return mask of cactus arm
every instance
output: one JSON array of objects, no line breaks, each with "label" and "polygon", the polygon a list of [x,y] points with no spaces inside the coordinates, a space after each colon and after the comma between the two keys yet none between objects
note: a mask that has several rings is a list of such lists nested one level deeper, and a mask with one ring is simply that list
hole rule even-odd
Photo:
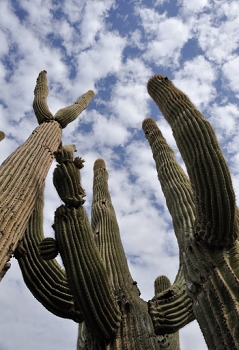
[{"label": "cactus arm", "polygon": [[47,103],[47,98],[49,89],[48,88],[46,75],[47,73],[45,70],[40,72],[36,82],[36,86],[34,90],[34,94],[33,107],[35,114],[39,124],[43,123],[43,122],[55,120],[52,114],[49,110]]},{"label": "cactus arm", "polygon": [[173,150],[170,148],[154,120],[150,118],[144,119],[144,121],[142,126],[146,137],[151,147],[157,170],[159,180],[166,200],[167,206],[172,217],[175,234],[177,238],[179,247],[183,247],[184,237],[186,232],[193,227],[195,216],[195,209],[193,199],[193,195],[190,183],[188,178],[181,167],[176,161]]},{"label": "cactus arm", "polygon": [[1,271],[6,271],[9,266],[8,262],[22,237],[36,202],[38,195],[43,187],[45,179],[51,164],[54,158],[54,152],[56,152],[60,144],[62,135],[62,127],[59,123],[64,124],[64,127],[78,116],[88,104],[93,96],[93,92],[87,93],[82,102],[76,105],[71,113],[69,118],[67,107],[65,112],[60,114],[59,122],[54,120],[48,108],[46,101],[48,90],[47,84],[46,71],[41,71],[37,80],[33,105],[37,119],[40,125],[33,131],[32,135],[5,160],[0,167],[0,262],[0,280],[4,274]]},{"label": "cactus arm", "polygon": [[89,91],[81,96],[74,104],[59,110],[54,116],[55,120],[59,122],[62,128],[65,128],[66,126],[77,118],[79,114],[83,112],[86,108],[91,100],[94,96],[94,92],[90,89]]},{"label": "cactus arm", "polygon": [[[163,350],[180,350],[179,337],[179,333],[178,331],[172,334],[166,334],[159,336],[158,337],[159,342],[160,344],[160,348]],[[170,280],[165,276],[158,276],[155,281],[154,283],[155,291],[155,296],[166,290],[168,290],[171,286]]]},{"label": "cactus arm", "polygon": [[[159,347],[158,341],[154,331],[152,321],[148,313],[147,303],[139,297],[140,292],[137,286],[137,282],[132,279],[128,266],[127,261],[122,244],[118,225],[114,209],[108,187],[108,174],[105,163],[103,159],[97,159],[94,165],[93,194],[91,217],[91,222],[94,238],[104,263],[114,289],[120,309],[122,317],[119,329],[110,344],[109,349],[127,349],[131,350],[158,349]],[[87,343],[94,348],[94,344],[87,337]],[[82,339],[81,332],[78,339]],[[79,332],[83,330],[80,327]]]},{"label": "cactus arm", "polygon": [[60,181],[64,183],[68,178],[69,198],[71,199],[70,206],[61,205],[55,212],[55,223],[54,221],[55,236],[61,256],[75,301],[84,314],[86,326],[90,328],[97,337],[103,339],[108,339],[112,337],[118,329],[120,321],[120,314],[116,303],[113,296],[112,286],[111,286],[107,271],[94,241],[87,215],[82,205],[82,188],[71,186],[77,183],[76,178],[80,182],[79,170],[76,168],[76,164],[79,168],[79,161],[73,162],[67,154],[65,160],[55,170],[53,174],[53,182],[61,198],[66,198],[66,194]]},{"label": "cactus arm", "polygon": [[157,74],[148,81],[148,91],[150,95],[154,100],[171,126],[177,144],[187,169],[194,193],[194,198],[196,210],[196,217],[194,234],[199,237],[212,246],[231,246],[238,235],[238,229],[235,221],[236,211],[235,196],[232,185],[231,177],[214,132],[211,126],[183,92],[176,88],[168,78]]},{"label": "cactus arm", "polygon": [[111,198],[108,187],[108,173],[106,169],[106,165],[103,159],[97,159],[94,165],[93,194],[91,217],[91,225],[95,241],[99,249],[102,258],[106,266],[106,269],[114,286],[115,290],[119,289],[122,285],[131,287],[129,288],[134,290],[138,296],[138,290],[137,285],[133,285],[133,280],[130,273],[122,244],[118,225],[113,205],[112,206]]},{"label": "cactus arm", "polygon": [[47,262],[41,259],[38,250],[38,245],[44,237],[43,232],[43,190],[38,199],[34,210],[31,216],[21,244],[25,254],[20,254],[17,258],[25,282],[27,286],[36,299],[49,311],[58,316],[64,318],[68,318],[73,320],[78,323],[83,321],[83,315],[79,310],[75,308],[74,299],[69,287],[65,273],[55,259]]},{"label": "cactus arm", "polygon": [[[193,312],[193,306],[191,298],[188,295],[182,267],[181,267],[173,285],[168,287],[164,289],[161,286],[161,291],[159,291],[159,287],[155,285],[155,295],[153,299],[148,302],[149,312],[154,325],[155,331],[158,335],[170,334],[174,333],[195,319]],[[158,279],[156,279],[155,284],[158,284]],[[162,283],[162,280],[159,282]]]}]

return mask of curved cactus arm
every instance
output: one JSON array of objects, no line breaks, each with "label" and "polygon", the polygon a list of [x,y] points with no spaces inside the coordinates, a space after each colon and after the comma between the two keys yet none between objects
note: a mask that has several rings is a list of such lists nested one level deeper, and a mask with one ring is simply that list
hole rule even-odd
[{"label": "curved cactus arm", "polygon": [[77,159],[73,163],[66,151],[66,158],[55,170],[53,174],[53,181],[60,197],[64,199],[65,203],[70,203],[68,206],[63,205],[58,208],[55,213],[55,223],[54,221],[55,236],[59,250],[66,272],[71,290],[74,296],[75,301],[84,314],[86,326],[89,327],[96,336],[104,340],[112,337],[119,327],[121,316],[113,294],[113,289],[106,269],[93,238],[92,232],[87,215],[82,205],[85,201],[82,201],[82,188],[77,185],[77,177],[80,183],[79,171],[77,168],[82,167],[82,163]]},{"label": "curved cactus arm", "polygon": [[[160,342],[160,349],[169,350],[180,350],[179,337],[179,333],[178,331],[172,334],[163,334],[165,335],[158,336],[159,344]],[[154,283],[155,291],[155,295],[156,295],[164,291],[169,289],[171,286],[170,280],[165,276],[158,276],[155,281]]]},{"label": "curved cactus arm", "polygon": [[44,237],[43,230],[43,192],[39,197],[34,210],[31,216],[21,244],[17,249],[14,254],[18,261],[25,282],[27,286],[36,299],[49,311],[58,316],[64,318],[68,318],[73,320],[78,323],[83,321],[83,315],[75,306],[74,299],[69,287],[65,272],[61,267],[56,260],[51,260],[47,262],[41,259],[38,249],[39,244]]},{"label": "curved cactus arm", "polygon": [[183,92],[176,88],[168,78],[161,75],[155,75],[148,81],[148,91],[150,95],[154,100],[171,126],[177,144],[186,166],[192,187],[194,192],[196,212],[196,220],[194,230],[194,235],[199,237],[212,246],[231,246],[238,235],[238,228],[235,220],[236,212],[235,196],[229,171],[214,132],[211,126]]},{"label": "curved cactus arm", "polygon": [[84,111],[94,96],[94,92],[90,89],[89,91],[82,95],[74,104],[59,110],[54,116],[55,120],[59,122],[62,127],[63,128],[64,128],[78,117],[78,115]]},{"label": "curved cactus arm", "polygon": [[151,147],[157,170],[159,180],[166,200],[167,206],[172,217],[174,229],[180,250],[182,249],[184,242],[184,235],[193,227],[195,218],[195,209],[193,199],[193,194],[189,180],[180,165],[176,161],[173,150],[169,146],[166,141],[154,120],[150,118],[144,120],[142,126],[146,137]]},{"label": "curved cactus arm", "polygon": [[116,291],[122,286],[129,289],[139,295],[139,291],[131,276],[128,266],[127,261],[121,240],[118,224],[108,187],[108,173],[106,169],[106,165],[103,159],[99,159],[95,161],[94,168],[93,190],[93,194],[91,216],[91,225],[95,241],[99,249],[101,257],[104,262],[108,273]]},{"label": "curved cactus arm", "polygon": [[174,333],[195,319],[193,312],[192,301],[188,295],[186,288],[186,284],[182,268],[180,268],[178,274],[174,283],[171,287],[164,283],[164,285],[162,279],[156,279],[155,284],[155,297],[148,302],[149,313],[153,322],[156,334],[161,335]]},{"label": "curved cactus arm", "polygon": [[47,102],[48,91],[49,91],[47,83],[47,76],[46,78],[47,72],[44,70],[40,72],[36,82],[36,86],[34,90],[34,94],[33,107],[35,114],[39,124],[43,123],[44,122],[54,120],[54,118],[48,107]]},{"label": "curved cactus arm", "polygon": [[76,107],[70,108],[70,113],[68,113],[68,106],[66,109],[56,121],[49,110],[46,101],[48,90],[46,75],[46,71],[41,71],[37,80],[33,105],[36,116],[40,125],[36,128],[26,142],[16,149],[2,164],[0,168],[0,269],[0,280],[9,267],[9,260],[24,232],[36,202],[39,192],[43,189],[44,182],[50,166],[54,158],[54,154],[57,150],[61,141],[62,133],[62,128],[77,117],[81,111],[83,111],[93,96],[93,92],[87,93],[83,100],[75,105]]}]

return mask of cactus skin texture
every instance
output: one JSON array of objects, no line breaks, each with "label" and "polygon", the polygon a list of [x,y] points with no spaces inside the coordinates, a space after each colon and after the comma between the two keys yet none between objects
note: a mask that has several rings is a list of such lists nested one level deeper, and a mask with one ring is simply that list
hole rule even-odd
[{"label": "cactus skin texture", "polygon": [[[3,162],[0,168],[0,191],[1,195],[0,214],[0,280],[10,266],[9,260],[12,256],[18,244],[22,237],[37,200],[37,198],[43,187],[45,179],[51,164],[54,158],[54,153],[60,145],[62,133],[62,128],[75,119],[86,107],[93,96],[93,92],[89,91],[85,94],[74,104],[58,111],[54,117],[49,110],[46,101],[48,93],[46,71],[41,71],[37,79],[36,87],[34,91],[35,97],[33,103],[34,112],[40,125],[33,131],[32,135]],[[4,136],[0,134],[0,140]]]},{"label": "cactus skin texture", "polygon": [[[120,238],[119,229],[108,189],[108,175],[105,163],[101,158],[94,163],[93,200],[92,207],[92,222],[90,226],[83,204],[82,197],[83,193],[81,185],[71,187],[72,182],[80,179],[79,170],[83,165],[83,160],[78,157],[73,159],[74,147],[66,146],[61,146],[56,155],[59,163],[53,174],[53,181],[60,197],[66,198],[66,190],[60,182],[64,183],[68,182],[70,204],[62,205],[55,212],[54,228],[56,244],[52,239],[43,239],[42,224],[42,200],[34,211],[23,239],[22,244],[26,252],[18,260],[26,283],[33,294],[48,310],[61,317],[67,317],[79,323],[77,349],[120,350],[127,349],[132,350],[161,349],[160,342],[164,344],[163,349],[171,349],[173,336],[156,336],[151,318],[148,312],[148,304],[140,298],[140,293],[136,283],[132,278],[129,271],[126,258]],[[42,256],[47,258],[58,249],[66,271],[61,271],[54,260],[45,261],[39,256],[38,245]],[[163,303],[171,305],[171,299],[165,297]],[[179,349],[179,345],[175,345],[175,350]],[[62,167],[67,170],[62,171]],[[165,283],[161,288],[165,288]]]},{"label": "cactus skin texture", "polygon": [[[179,332],[174,332],[176,333],[170,334],[159,335],[158,338],[160,345],[160,349],[163,350],[180,350],[179,339]],[[170,280],[165,276],[158,276],[155,281],[154,283],[155,295],[159,295],[162,292],[169,289],[171,286]]]},{"label": "cactus skin texture", "polygon": [[[187,287],[187,292],[193,302],[193,312],[199,324],[209,349],[213,350],[223,349],[234,350],[239,349],[239,271],[238,211],[235,201],[235,196],[229,171],[214,132],[211,126],[183,92],[176,88],[168,78],[157,74],[148,81],[148,92],[153,99],[172,128],[174,137],[187,169],[193,193],[193,202],[190,194],[191,189],[186,180],[181,181],[182,175],[180,168],[167,157],[167,151],[163,150],[158,155],[158,171],[159,177],[175,227],[177,220],[181,218],[186,223],[184,234],[175,232],[179,243],[180,255]],[[146,120],[145,125],[150,124],[150,128],[144,130],[155,155],[151,134],[159,132],[156,124],[151,120]],[[149,310],[154,323],[157,322],[157,301],[152,300],[149,304]],[[168,173],[168,181],[160,172],[160,158],[162,163],[163,172]],[[172,201],[173,195],[177,200],[174,207]]]},{"label": "cactus skin texture", "polygon": [[[43,188],[37,200],[36,205],[30,218],[22,240],[15,251],[14,255],[18,260],[19,265],[22,272],[23,278],[26,285],[35,297],[47,310],[60,317],[71,319],[78,323],[84,320],[83,314],[75,307],[74,298],[70,289],[65,272],[61,267],[56,260],[52,260],[44,261],[41,257],[38,248],[44,237],[43,230],[43,207],[44,203]],[[52,249],[53,243],[53,238],[50,239]],[[58,249],[54,246],[54,253]],[[49,260],[49,251],[47,257]],[[44,240],[48,241],[48,237]]]}]

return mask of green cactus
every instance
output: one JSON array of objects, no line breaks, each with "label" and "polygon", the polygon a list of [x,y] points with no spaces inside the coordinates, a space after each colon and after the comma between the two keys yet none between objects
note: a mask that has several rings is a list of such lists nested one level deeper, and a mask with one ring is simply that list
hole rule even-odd
[{"label": "green cactus", "polygon": [[[102,159],[98,159],[94,165],[93,195],[91,228],[84,208],[82,199],[84,192],[80,184],[80,177],[79,170],[83,165],[83,160],[79,158],[73,158],[74,147],[70,146],[59,147],[56,157],[59,163],[53,173],[53,181],[60,197],[65,201],[66,205],[62,205],[56,210],[53,228],[55,232],[55,243],[51,237],[43,239],[42,220],[37,218],[37,214],[42,219],[42,202],[34,212],[22,243],[27,253],[18,259],[25,282],[34,295],[45,307],[56,315],[72,319],[79,323],[79,332],[77,344],[77,349],[130,349],[134,350],[147,349],[179,349],[178,334],[169,336],[156,336],[151,319],[149,315],[147,303],[140,298],[140,293],[136,283],[131,276],[121,241],[117,222],[108,187],[108,174],[105,163]],[[177,301],[179,293],[175,293],[176,297],[172,298],[171,294],[162,298],[162,308],[171,308],[170,319],[171,326],[170,331],[174,333],[173,322],[178,322]],[[59,272],[63,273],[54,260],[44,261],[40,258],[48,259],[55,256],[56,250],[59,250],[65,269],[64,280],[68,281],[69,290],[65,290],[65,298],[63,292],[62,277]],[[49,291],[48,283],[53,274],[55,288]],[[59,270],[57,274],[52,272],[49,263],[54,265],[55,270]],[[157,288],[162,290],[169,286],[164,285]],[[178,290],[181,290],[180,276]],[[168,321],[166,316],[165,323],[168,328]],[[61,294],[57,294],[57,285]],[[40,256],[38,250],[38,244],[40,249]],[[69,311],[67,316],[65,308]],[[47,298],[45,295],[47,289]]]},{"label": "green cactus", "polygon": [[[179,334],[180,333],[176,332],[172,334],[169,334],[159,335],[158,338],[160,345],[160,349],[164,349],[171,350],[180,349],[179,340]],[[165,276],[158,276],[154,282],[155,296],[158,295],[171,287],[171,283],[169,279]]]},{"label": "green cactus", "polygon": [[[0,214],[0,279],[3,277],[6,271],[10,266],[9,260],[17,247],[19,240],[21,240],[28,221],[32,213],[38,197],[44,185],[44,182],[50,166],[54,158],[54,153],[60,145],[62,133],[62,128],[66,127],[68,123],[72,122],[86,107],[94,95],[93,91],[89,91],[79,99],[72,105],[60,110],[53,116],[49,110],[46,101],[48,93],[46,71],[41,71],[37,79],[36,87],[34,91],[35,96],[33,106],[39,125],[33,132],[31,136],[6,159],[2,164],[0,168],[0,191],[1,195]],[[1,133],[0,139],[3,139],[5,133]]]},{"label": "green cactus", "polygon": [[[183,269],[187,287],[186,291],[192,300],[193,312],[199,324],[209,349],[239,349],[239,272],[238,210],[236,206],[235,197],[230,174],[213,129],[184,93],[177,89],[167,77],[156,75],[148,81],[148,92],[153,99],[172,128],[174,137],[187,169],[189,179],[183,173],[156,124],[152,119],[147,119],[143,125],[146,136],[152,148],[157,167],[159,179],[171,214],[180,251],[180,263]],[[160,329],[161,308],[157,305],[159,301],[156,296],[149,304],[149,310],[156,329]]]}]

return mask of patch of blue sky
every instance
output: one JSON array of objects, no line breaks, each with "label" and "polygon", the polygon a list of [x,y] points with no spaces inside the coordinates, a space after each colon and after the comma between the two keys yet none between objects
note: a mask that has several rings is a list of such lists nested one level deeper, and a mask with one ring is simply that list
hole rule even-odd
[{"label": "patch of blue sky", "polygon": [[200,55],[203,55],[203,52],[198,43],[198,42],[197,38],[193,37],[194,38],[191,38],[186,42],[181,50],[181,62],[184,62],[188,60],[191,60],[196,57]]},{"label": "patch of blue sky", "polygon": [[13,11],[20,21],[23,22],[27,19],[28,15],[28,12],[26,10],[22,8],[20,1],[16,0],[11,0],[10,2],[12,6],[13,10]]},{"label": "patch of blue sky", "polygon": [[93,108],[96,107],[96,105],[94,105],[94,100],[96,101],[95,103],[97,103],[97,110],[102,110],[102,108],[107,107],[105,103],[111,99],[111,93],[113,88],[117,82],[117,76],[113,74],[109,74],[105,77],[100,79],[96,81],[95,87],[97,90],[97,96],[94,98],[89,106]]},{"label": "patch of blue sky", "polygon": [[11,78],[14,74],[18,64],[24,58],[23,54],[19,52],[18,44],[14,43],[9,46],[8,53],[2,57],[1,61],[5,68],[7,73],[5,76],[5,81],[8,82],[9,82]]},{"label": "patch of blue sky", "polygon": [[106,19],[106,25],[112,30],[120,30],[121,37],[122,36],[128,36],[128,33],[133,30],[137,28],[137,17],[134,16],[134,2],[130,1],[122,0],[124,1],[117,2],[115,6],[111,7],[112,8],[108,11],[108,15]]},{"label": "patch of blue sky", "polygon": [[162,13],[167,12],[165,13],[170,13],[170,17],[174,17],[178,15],[179,11],[179,7],[178,5],[179,1],[177,0],[159,1],[158,1],[153,0],[148,3],[146,0],[145,3],[146,3],[148,7],[152,8],[154,4],[156,5],[155,8],[159,11],[157,12]]}]

